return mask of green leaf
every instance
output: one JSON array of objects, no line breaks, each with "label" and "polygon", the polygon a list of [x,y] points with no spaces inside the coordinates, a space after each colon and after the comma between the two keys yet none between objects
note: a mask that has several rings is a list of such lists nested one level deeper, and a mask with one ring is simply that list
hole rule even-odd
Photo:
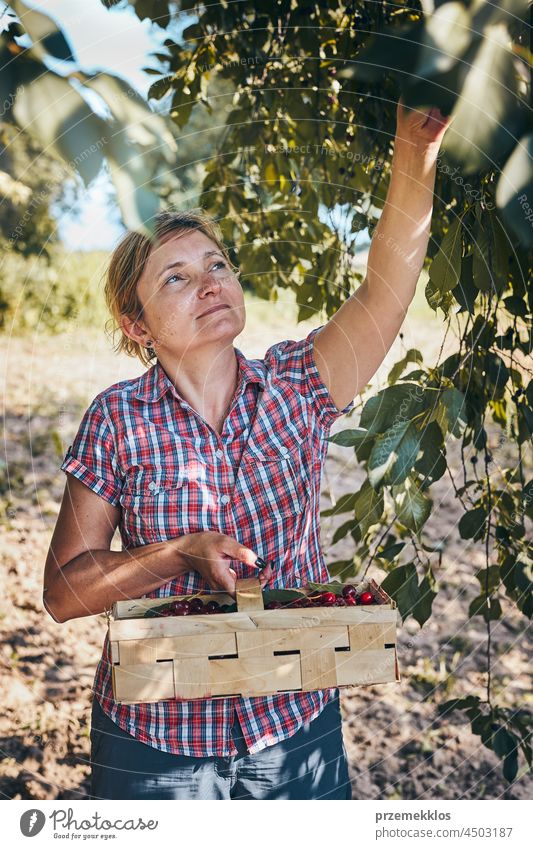
[{"label": "green leaf", "polygon": [[421,40],[421,47],[415,72],[417,77],[424,78],[449,71],[469,46],[472,35],[470,16],[464,6],[458,2],[446,2],[425,19],[425,25]]},{"label": "green leaf", "polygon": [[392,425],[401,423],[403,421],[408,421],[416,414],[422,412],[424,408],[425,394],[423,388],[414,383],[403,383],[387,387],[368,399],[363,408],[360,419],[360,426],[368,430],[369,435],[386,432]]},{"label": "green leaf", "polygon": [[517,561],[515,565],[515,580],[517,588],[525,592],[531,592],[533,589],[533,566],[530,564],[522,563],[521,561]]},{"label": "green leaf", "polygon": [[461,93],[452,112],[453,120],[444,137],[442,148],[451,159],[460,164],[463,174],[467,175],[494,167],[495,162],[502,162],[515,145],[515,141],[525,125],[525,110],[517,109],[516,100],[518,95],[517,76],[515,71],[513,55],[509,48],[509,34],[505,26],[487,26],[480,44],[475,53],[469,50],[465,57],[467,71]]},{"label": "green leaf", "polygon": [[506,308],[512,315],[525,318],[528,314],[528,310],[527,306],[525,302],[521,297],[517,296],[512,296],[505,298],[503,302]]},{"label": "green leaf", "polygon": [[430,617],[432,612],[432,607],[433,601],[437,595],[436,590],[436,583],[431,569],[429,569],[419,586],[419,598],[413,609],[412,614],[415,619],[422,627]]},{"label": "green leaf", "polygon": [[172,76],[168,75],[154,82],[150,87],[147,95],[148,99],[155,99],[159,100],[164,97],[170,88],[172,81]]},{"label": "green leaf", "polygon": [[414,564],[408,563],[395,568],[386,576],[381,585],[384,591],[396,601],[402,620],[412,613],[414,608],[420,599],[417,574]]},{"label": "green leaf", "polygon": [[354,575],[354,562],[352,557],[351,559],[335,561],[327,564],[328,570],[332,576],[339,577],[342,582],[346,582],[348,578]]},{"label": "green leaf", "polygon": [[400,376],[408,363],[414,362],[418,364],[423,363],[423,357],[420,351],[416,349],[409,349],[399,362],[397,362],[390,371],[388,377],[388,384],[394,384]]},{"label": "green leaf", "polygon": [[118,123],[115,133],[116,134],[120,125],[121,132],[131,143],[138,144],[150,151],[153,160],[155,151],[170,164],[174,164],[177,151],[177,144],[164,118],[151,111],[145,101],[131,85],[119,77],[108,73],[100,72],[92,75],[83,75],[83,84],[102,98]]},{"label": "green leaf", "polygon": [[435,310],[440,307],[446,311],[452,302],[450,292],[458,285],[461,268],[462,240],[462,228],[460,218],[455,218],[442,240],[439,250],[432,262],[429,271],[429,280],[425,291],[428,304]]},{"label": "green leaf", "polygon": [[516,588],[515,575],[515,556],[512,554],[507,554],[500,566],[500,577],[505,587],[508,594],[513,599]]},{"label": "green leaf", "polygon": [[446,457],[443,448],[443,437],[441,429],[439,425],[436,421],[431,421],[424,429],[421,436],[420,447],[422,454],[416,461],[414,468],[432,483],[443,476],[447,467]]},{"label": "green leaf", "polygon": [[368,436],[368,431],[363,428],[355,428],[338,432],[328,437],[326,441],[345,447],[353,447],[362,443]]},{"label": "green leaf", "polygon": [[439,714],[446,714],[455,710],[468,710],[475,709],[479,704],[479,697],[471,695],[463,698],[454,698],[438,705],[437,710]]},{"label": "green leaf", "polygon": [[411,471],[416,460],[420,444],[420,435],[412,422],[405,422],[392,428],[376,439],[368,461],[368,476],[371,486],[376,488],[381,484],[401,484]]},{"label": "green leaf", "polygon": [[488,292],[492,290],[493,286],[491,264],[491,252],[489,242],[489,235],[481,221],[477,220],[472,239],[473,261],[473,281],[476,288],[484,292]]},{"label": "green leaf", "polygon": [[[135,0],[134,5],[135,12],[137,16],[141,21],[148,18],[162,28],[168,27],[170,20],[169,7],[168,0]],[[182,3],[182,8],[187,9],[188,5]]]},{"label": "green leaf", "polygon": [[421,531],[431,512],[432,504],[431,500],[421,492],[419,483],[413,478],[409,476],[401,486],[392,486],[392,492],[399,521],[406,527],[418,534]]},{"label": "green leaf", "polygon": [[308,582],[307,587],[312,590],[318,592],[324,592],[329,591],[334,592],[337,594],[341,593],[343,585],[342,583],[333,581],[326,584],[322,584],[318,583]]},{"label": "green leaf", "polygon": [[160,206],[160,199],[150,185],[152,175],[147,157],[140,156],[137,150],[131,147],[123,136],[119,134],[110,136],[107,147],[107,158],[109,163],[112,180],[116,190],[123,220],[128,229],[147,234],[151,233],[153,229],[153,219]]},{"label": "green leaf", "polygon": [[461,436],[467,423],[467,419],[465,399],[462,393],[454,387],[445,389],[440,395],[435,412],[431,415],[430,420],[437,420],[444,436],[448,431],[455,437]]},{"label": "green leaf", "polygon": [[458,284],[453,290],[453,296],[457,302],[461,307],[461,311],[467,311],[473,315],[475,302],[480,290],[474,285],[473,274],[473,254],[469,254],[462,257],[461,264],[460,279]]},{"label": "green leaf", "polygon": [[472,600],[469,607],[469,617],[473,617],[481,614],[486,622],[501,619],[502,611],[501,605],[498,599],[481,594]]},{"label": "green leaf", "polygon": [[518,750],[516,749],[507,756],[504,761],[503,768],[503,774],[506,780],[510,783],[514,781],[516,777],[518,770]]},{"label": "green leaf", "polygon": [[516,235],[525,249],[530,248],[532,240],[533,206],[533,132],[521,138],[503,168],[497,184],[495,197],[497,206],[500,211],[505,222]]},{"label": "green leaf", "polygon": [[333,536],[332,541],[332,545],[336,544],[339,541],[347,536],[347,534],[351,532],[356,524],[354,519],[352,518],[339,526],[336,530]]},{"label": "green leaf", "polygon": [[291,601],[297,598],[304,598],[306,594],[294,589],[269,589],[263,591],[263,600],[265,604],[271,601],[278,601],[283,603]]},{"label": "green leaf", "polygon": [[405,542],[399,542],[385,547],[379,552],[374,556],[377,558],[384,559],[390,562],[400,553],[405,546]]},{"label": "green leaf", "polygon": [[424,23],[420,21],[412,25],[391,27],[384,31],[378,32],[373,35],[369,42],[357,55],[354,61],[341,70],[338,76],[342,79],[370,82],[378,82],[387,74],[409,72],[415,69]]},{"label": "green leaf", "polygon": [[485,531],[487,512],[482,505],[466,512],[459,521],[458,527],[460,535],[462,539],[470,539],[479,540],[483,538]]},{"label": "green leaf", "polygon": [[383,492],[377,492],[367,480],[365,480],[360,490],[356,493],[353,506],[355,515],[362,539],[366,534],[372,525],[378,524],[383,514],[384,506]]},{"label": "green leaf", "polygon": [[487,568],[481,569],[476,572],[476,577],[480,584],[482,593],[490,595],[496,590],[497,590],[500,584],[500,568],[496,563]]},{"label": "green leaf", "polygon": [[326,517],[340,514],[344,512],[348,512],[353,511],[356,497],[356,493],[348,493],[341,495],[334,507],[321,511],[321,515]]},{"label": "green leaf", "polygon": [[493,734],[491,744],[492,742],[492,747],[495,753],[498,757],[503,758],[517,748],[517,739],[503,727],[501,725]]},{"label": "green leaf", "polygon": [[35,57],[43,60],[49,55],[57,59],[67,61],[76,61],[72,49],[65,35],[52,18],[38,10],[30,8],[20,0],[10,0],[9,4],[22,22],[24,28],[32,40],[32,52]]},{"label": "green leaf", "polygon": [[54,150],[73,170],[77,170],[87,186],[98,173],[103,161],[103,151],[107,149],[110,133],[107,126],[89,107],[77,91],[62,77],[50,71],[44,71],[40,76],[19,86],[13,108],[13,114],[19,126],[35,137],[43,148]]}]

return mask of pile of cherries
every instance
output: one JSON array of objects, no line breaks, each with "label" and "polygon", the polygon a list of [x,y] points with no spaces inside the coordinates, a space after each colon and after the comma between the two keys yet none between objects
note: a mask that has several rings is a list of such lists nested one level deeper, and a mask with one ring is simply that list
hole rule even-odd
[{"label": "pile of cherries", "polygon": [[[352,585],[345,585],[340,593],[326,591],[303,597],[299,597],[286,602],[276,601],[270,601],[265,604],[265,610],[306,608],[315,607],[344,607],[373,604],[375,600],[371,592],[365,591],[358,594],[356,588]],[[197,596],[190,599],[175,600],[157,607],[149,608],[144,617],[148,617],[220,614],[237,611],[236,604],[220,604],[215,600],[204,602]]]},{"label": "pile of cherries", "polygon": [[178,616],[193,615],[216,614],[232,612],[237,610],[236,605],[220,604],[214,600],[204,603],[198,596],[191,599],[175,600],[158,607],[152,608],[145,613],[145,617],[162,616]]},{"label": "pile of cherries", "polygon": [[265,605],[265,609],[299,608],[320,607],[343,607],[374,604],[375,599],[371,592],[365,591],[358,594],[356,588],[352,585],[346,585],[342,588],[342,592],[338,594],[332,591],[325,591],[317,594],[295,599],[285,603],[277,601],[271,601]]}]

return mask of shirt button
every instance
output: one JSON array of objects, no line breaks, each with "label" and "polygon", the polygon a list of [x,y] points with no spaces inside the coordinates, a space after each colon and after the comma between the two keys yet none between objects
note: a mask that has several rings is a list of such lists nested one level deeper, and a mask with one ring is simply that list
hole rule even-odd
[{"label": "shirt button", "polygon": [[230,500],[230,496],[228,495],[224,495],[220,498],[220,502],[223,506],[224,505],[228,504]]},{"label": "shirt button", "polygon": [[156,483],[153,481],[151,481],[148,485],[149,490],[154,491],[152,490],[156,489]]},{"label": "shirt button", "polygon": [[224,454],[224,453],[221,449],[217,449],[215,452],[215,456],[220,459],[223,458]]}]

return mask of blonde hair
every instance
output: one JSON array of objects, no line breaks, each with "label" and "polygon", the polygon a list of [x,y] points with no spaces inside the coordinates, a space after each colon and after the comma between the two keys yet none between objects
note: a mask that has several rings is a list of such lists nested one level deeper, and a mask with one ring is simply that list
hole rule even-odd
[{"label": "blonde hair", "polygon": [[[222,252],[231,268],[238,274],[238,270],[230,258],[228,250],[224,244],[221,230],[217,222],[202,209],[198,208],[182,212],[167,210],[155,215],[153,234],[149,237],[133,231],[128,232],[121,240],[112,253],[107,270],[104,290],[105,300],[111,317],[106,324],[106,330],[112,339],[115,352],[139,358],[144,365],[149,366],[156,357],[155,351],[150,347],[145,347],[125,334],[120,325],[121,315],[136,321],[143,318],[143,308],[137,293],[137,284],[143,273],[152,250],[169,234],[193,230],[200,231],[216,244],[217,248]],[[120,338],[115,342],[115,337],[118,332]]]}]

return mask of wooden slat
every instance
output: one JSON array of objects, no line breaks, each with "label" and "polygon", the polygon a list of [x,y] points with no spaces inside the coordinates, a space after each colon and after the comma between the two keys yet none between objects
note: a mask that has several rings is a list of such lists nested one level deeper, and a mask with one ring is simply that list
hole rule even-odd
[{"label": "wooden slat", "polygon": [[355,625],[360,623],[397,622],[397,612],[384,605],[365,606],[341,608],[336,607],[326,608],[290,609],[259,612],[250,612],[249,617],[258,628],[276,629],[281,628],[306,628],[322,626],[329,627]]},{"label": "wooden slat", "polygon": [[169,657],[208,657],[212,655],[237,654],[236,635],[233,633],[221,634],[213,634],[183,637],[172,637],[164,638],[159,641],[158,654],[158,661]]},{"label": "wooden slat", "polygon": [[397,605],[395,601],[384,591],[380,585],[378,585],[374,579],[370,579],[368,586],[368,590],[372,592],[375,598],[379,604],[388,604],[391,608],[396,609]]},{"label": "wooden slat", "polygon": [[236,598],[237,608],[239,612],[257,610],[263,611],[264,607],[261,584],[258,578],[241,579],[236,581]]},{"label": "wooden slat", "polygon": [[293,657],[282,657],[210,660],[212,688],[213,693],[226,694],[238,693],[244,696],[271,694],[285,690],[299,690],[301,685],[300,659],[297,655]]},{"label": "wooden slat", "polygon": [[177,699],[187,699],[208,698],[214,694],[211,678],[211,664],[214,663],[206,658],[178,658],[173,661],[174,669],[174,686]]},{"label": "wooden slat", "polygon": [[145,639],[150,637],[189,636],[204,634],[213,634],[232,633],[238,630],[255,630],[256,626],[247,613],[220,614],[176,617],[166,617],[150,619],[128,619],[111,621],[109,627],[109,635],[111,640]]},{"label": "wooden slat", "polygon": [[337,682],[339,686],[348,685],[363,685],[392,682],[396,681],[395,666],[395,649],[390,649],[359,651],[354,653],[350,652],[335,652],[337,675]]},{"label": "wooden slat", "polygon": [[278,649],[277,641],[273,637],[274,634],[284,634],[284,632],[269,632],[256,630],[252,632],[246,631],[236,633],[237,652],[240,658],[255,657],[268,657],[273,655],[273,651]]},{"label": "wooden slat", "polygon": [[173,667],[173,661],[167,663],[143,664],[123,667],[119,666],[113,666],[113,682],[115,699],[120,702],[130,703],[143,702],[153,702],[164,699],[174,698],[175,694]]},{"label": "wooden slat", "polygon": [[281,690],[300,689],[301,680],[300,661],[299,656],[289,658],[283,657],[279,658],[217,659],[206,661],[187,659],[175,659],[174,664],[174,676],[176,697],[182,699],[207,698],[217,696],[239,694],[243,696],[273,694]]},{"label": "wooden slat", "polygon": [[312,635],[312,639],[316,649],[320,646],[335,648],[349,648],[348,627],[337,626],[337,627],[297,629],[291,628],[283,630],[273,630],[259,629],[254,632],[241,632],[236,634],[237,642],[237,649],[239,656],[268,656],[278,651],[300,651],[301,647],[308,645],[308,637]]},{"label": "wooden slat", "polygon": [[157,660],[157,650],[159,641],[156,639],[150,639],[146,640],[120,641],[120,661],[121,667],[142,664],[155,664]]},{"label": "wooden slat", "polygon": [[110,653],[111,663],[116,664],[114,663],[119,663],[120,659],[120,651],[119,649],[120,645],[119,641],[110,641]]},{"label": "wooden slat", "polygon": [[346,608],[328,607],[291,610],[253,610],[236,613],[148,619],[120,619],[110,622],[109,629],[110,639],[133,639],[151,636],[170,636],[180,634],[210,633],[223,631],[252,630],[256,627],[274,629],[319,626],[351,625],[364,622],[397,622],[397,611],[385,604]]},{"label": "wooden slat", "polygon": [[336,674],[336,653],[333,647],[324,645],[324,641],[316,641],[313,633],[309,632],[299,635],[301,651],[300,657],[301,661],[301,677],[303,690],[310,690],[328,687],[335,687],[337,683]]},{"label": "wooden slat", "polygon": [[235,634],[230,633],[226,634],[220,634],[179,637],[152,638],[145,640],[136,640],[120,641],[120,661],[122,665],[128,665],[144,663],[153,663],[178,657],[206,657],[214,655],[236,654],[237,650]]},{"label": "wooden slat", "polygon": [[396,644],[396,629],[393,623],[365,623],[354,626],[348,626],[350,648],[352,652],[373,649],[383,649],[386,644]]}]

